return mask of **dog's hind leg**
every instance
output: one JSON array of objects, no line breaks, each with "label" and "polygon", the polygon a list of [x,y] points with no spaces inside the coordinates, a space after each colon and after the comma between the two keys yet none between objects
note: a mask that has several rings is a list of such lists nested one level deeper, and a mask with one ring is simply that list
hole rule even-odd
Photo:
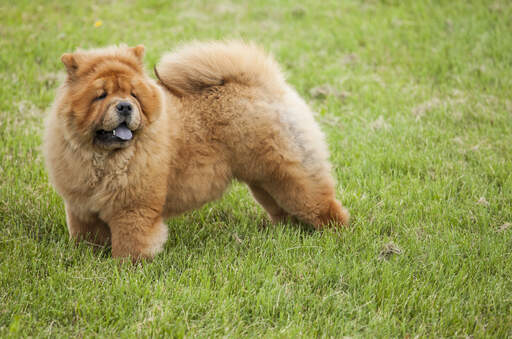
[{"label": "dog's hind leg", "polygon": [[256,184],[249,184],[250,189],[256,201],[265,209],[272,221],[272,222],[277,223],[282,222],[286,222],[290,216],[284,209],[280,207],[270,194],[269,194],[262,188]]},{"label": "dog's hind leg", "polygon": [[280,177],[269,180],[262,184],[263,190],[269,193],[277,205],[291,215],[296,217],[300,220],[314,226],[315,228],[320,229],[331,223],[341,226],[348,226],[349,220],[349,213],[335,197],[335,189],[333,180],[326,174],[323,176],[317,174],[313,175],[309,174],[302,170],[299,165],[299,168],[288,169],[285,173],[281,173]]}]

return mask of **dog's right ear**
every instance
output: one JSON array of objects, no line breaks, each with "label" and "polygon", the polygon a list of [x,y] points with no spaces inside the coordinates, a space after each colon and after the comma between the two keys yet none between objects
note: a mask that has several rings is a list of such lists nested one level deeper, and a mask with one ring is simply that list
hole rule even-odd
[{"label": "dog's right ear", "polygon": [[67,70],[67,72],[70,77],[74,76],[76,72],[78,69],[78,64],[74,55],[70,53],[66,53],[61,56],[61,60],[62,62],[65,66]]}]

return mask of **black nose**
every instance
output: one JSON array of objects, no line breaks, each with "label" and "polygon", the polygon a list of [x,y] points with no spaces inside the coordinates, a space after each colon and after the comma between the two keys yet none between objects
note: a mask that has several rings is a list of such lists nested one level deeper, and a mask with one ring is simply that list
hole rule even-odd
[{"label": "black nose", "polygon": [[132,111],[132,105],[128,102],[126,102],[122,101],[117,104],[116,107],[117,112],[121,115],[126,116],[130,115]]}]

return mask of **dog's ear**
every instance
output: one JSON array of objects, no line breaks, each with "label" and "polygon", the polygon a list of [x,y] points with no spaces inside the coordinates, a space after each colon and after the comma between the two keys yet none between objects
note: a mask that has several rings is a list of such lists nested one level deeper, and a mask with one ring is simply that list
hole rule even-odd
[{"label": "dog's ear", "polygon": [[66,53],[61,56],[61,60],[62,62],[65,66],[67,70],[67,72],[70,77],[74,76],[76,72],[78,69],[78,64],[74,55],[70,53]]},{"label": "dog's ear", "polygon": [[141,44],[134,47],[130,48],[130,50],[141,63],[142,61],[145,53],[145,49],[144,45]]}]

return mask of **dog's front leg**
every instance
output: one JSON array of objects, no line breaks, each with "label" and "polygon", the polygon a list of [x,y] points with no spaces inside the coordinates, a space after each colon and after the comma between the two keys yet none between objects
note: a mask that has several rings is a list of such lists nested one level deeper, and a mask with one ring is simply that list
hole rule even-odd
[{"label": "dog's front leg", "polygon": [[163,223],[160,212],[150,208],[140,208],[126,211],[121,211],[110,218],[108,222],[112,235],[112,256],[119,258],[126,258],[130,257],[133,261],[137,261],[141,259],[152,259],[156,254],[162,250],[164,244],[167,239],[167,226]]},{"label": "dog's front leg", "polygon": [[66,203],[65,207],[66,213],[66,219],[70,237],[76,241],[85,241],[89,244],[102,247],[108,245],[109,245],[111,236],[110,231],[107,224],[100,220],[97,215],[82,212],[80,213],[76,213],[70,204]]}]

